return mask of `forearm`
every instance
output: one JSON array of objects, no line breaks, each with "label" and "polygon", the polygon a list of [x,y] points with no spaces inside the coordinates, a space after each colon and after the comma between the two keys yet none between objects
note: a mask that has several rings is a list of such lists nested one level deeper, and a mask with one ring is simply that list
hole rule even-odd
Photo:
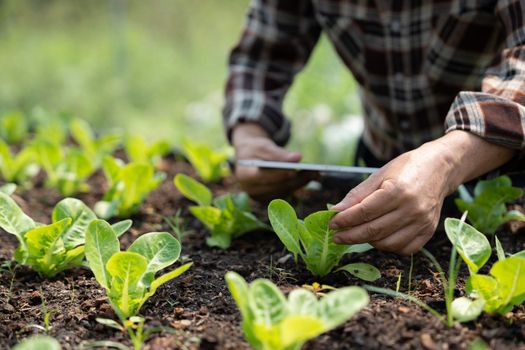
[{"label": "forearm", "polygon": [[446,166],[448,173],[446,188],[447,194],[450,194],[456,190],[459,185],[491,171],[505,164],[516,154],[516,150],[491,143],[472,133],[463,131],[451,131],[442,137],[421,147],[436,146],[440,153],[440,157]]}]

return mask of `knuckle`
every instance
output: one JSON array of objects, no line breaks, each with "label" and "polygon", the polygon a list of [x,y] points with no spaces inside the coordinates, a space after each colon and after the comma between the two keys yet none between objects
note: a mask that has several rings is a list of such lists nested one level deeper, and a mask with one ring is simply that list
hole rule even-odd
[{"label": "knuckle", "polygon": [[372,240],[378,237],[381,233],[381,229],[375,225],[371,224],[367,224],[369,225],[366,225],[366,235],[368,239]]},{"label": "knuckle", "polygon": [[362,221],[367,222],[372,218],[371,214],[370,209],[367,204],[362,202],[359,206],[358,208],[359,214],[362,220]]}]

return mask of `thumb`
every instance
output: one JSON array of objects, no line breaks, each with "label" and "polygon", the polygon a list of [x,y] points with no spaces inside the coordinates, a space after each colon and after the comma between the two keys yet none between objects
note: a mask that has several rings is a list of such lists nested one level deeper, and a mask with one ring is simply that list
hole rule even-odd
[{"label": "thumb", "polygon": [[361,202],[380,187],[383,179],[383,177],[379,172],[371,175],[367,179],[351,190],[348,193],[340,202],[335,205],[331,207],[331,209],[339,212],[347,209]]}]

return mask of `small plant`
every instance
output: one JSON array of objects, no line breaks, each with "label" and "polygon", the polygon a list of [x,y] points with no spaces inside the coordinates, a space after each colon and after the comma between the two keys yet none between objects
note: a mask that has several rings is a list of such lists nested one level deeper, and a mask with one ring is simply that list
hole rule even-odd
[{"label": "small plant", "polygon": [[[271,225],[282,242],[289,251],[294,254],[295,260],[300,256],[309,271],[318,276],[324,276],[333,271],[345,254],[363,252],[372,248],[369,244],[341,245],[336,244],[332,241],[336,231],[329,228],[329,222],[336,212],[328,210],[314,213],[302,220],[298,219],[294,209],[285,200],[275,199],[268,205],[268,214]],[[381,276],[379,270],[370,264],[360,263],[351,263],[337,269],[346,271],[355,276],[367,281],[377,280]]]},{"label": "small plant", "polygon": [[15,346],[12,350],[60,350],[61,346],[57,340],[49,336],[37,335],[39,336],[33,336],[25,339],[20,343]]},{"label": "small plant", "polygon": [[118,147],[121,142],[121,136],[117,134],[108,134],[97,137],[89,124],[83,119],[76,118],[70,122],[69,127],[71,135],[87,158],[91,160],[95,168],[98,168],[101,164],[104,156],[112,154],[114,150]]},{"label": "small plant", "polygon": [[126,322],[130,317],[137,315],[140,309],[147,299],[152,296],[161,285],[179,276],[191,267],[192,263],[188,263],[155,279],[157,272],[173,264],[179,257],[181,249],[180,244],[172,235],[166,232],[152,232],[142,235],[131,244],[127,251],[121,251],[117,233],[105,220],[93,220],[88,227],[86,237],[86,256],[90,267],[100,285],[105,288],[109,301],[122,323]]},{"label": "small plant", "polygon": [[[59,202],[55,207],[52,214],[52,224],[44,225],[34,221],[22,211],[12,198],[0,192],[0,227],[7,232],[16,236],[20,244],[15,252],[15,259],[18,263],[30,266],[42,276],[49,278],[67,269],[82,266],[84,257],[84,242],[86,230],[90,222],[96,218],[95,214],[81,201],[73,198],[66,198]],[[129,219],[112,225],[119,235],[126,231],[132,223]]]},{"label": "small plant", "polygon": [[159,161],[170,151],[171,146],[167,141],[163,140],[154,142],[148,145],[145,139],[141,135],[133,134],[134,135],[129,135],[125,138],[124,147],[130,162],[137,162],[150,163],[155,166],[158,165]]},{"label": "small plant", "polygon": [[[160,326],[144,328],[145,318],[138,316],[132,316],[122,324],[112,319],[96,318],[96,321],[101,324],[111,328],[116,329],[122,332],[127,332],[130,338],[134,350],[138,350],[142,349],[144,343],[152,334],[161,332],[165,330],[172,330],[169,328]],[[89,347],[103,347],[128,349],[128,347],[122,344],[111,341],[97,341],[89,344]]]},{"label": "small plant", "polygon": [[207,187],[186,175],[182,174],[177,174],[174,179],[175,186],[185,197],[197,203],[199,205],[190,207],[190,212],[210,229],[211,235],[207,240],[208,246],[214,246],[225,249],[229,247],[232,239],[236,238],[248,232],[259,230],[267,230],[270,228],[258,220],[251,212],[251,207],[249,202],[249,198],[246,193],[227,194],[213,199],[212,193]]},{"label": "small plant", "polygon": [[103,170],[109,185],[109,189],[105,194],[102,201],[98,202],[95,206],[95,211],[99,217],[107,219],[115,216],[124,217],[128,217],[136,212],[141,204],[149,193],[158,187],[165,178],[165,174],[161,172],[155,172],[153,165],[147,163],[135,162],[129,163],[124,165],[121,160],[106,156],[103,162]]},{"label": "small plant", "polygon": [[242,327],[246,339],[252,347],[258,350],[298,350],[307,341],[342,324],[370,303],[369,298],[365,290],[359,287],[346,287],[331,292],[318,300],[315,294],[304,289],[294,289],[286,299],[282,292],[271,281],[264,279],[256,279],[249,286],[241,276],[233,272],[228,272],[225,277],[231,294],[237,304],[242,316]]},{"label": "small plant", "polygon": [[230,147],[219,150],[215,150],[204,144],[200,144],[185,140],[182,144],[183,151],[186,157],[195,169],[199,177],[206,182],[217,182],[223,177],[229,175],[229,169],[227,161],[232,155],[232,151]]},{"label": "small plant", "polygon": [[23,148],[20,152],[15,155],[12,153],[7,143],[0,139],[0,172],[3,179],[8,182],[13,182],[22,185],[26,185],[29,179],[36,175],[39,169],[38,165],[36,163],[36,155],[30,147]]},{"label": "small plant", "polygon": [[455,202],[460,211],[464,212],[468,211],[468,221],[479,231],[489,235],[493,235],[499,226],[509,221],[516,220],[525,221],[525,215],[515,210],[508,211],[505,204],[510,201],[518,199],[523,196],[523,191],[519,188],[512,186],[511,179],[507,176],[501,176],[491,180],[483,180],[478,182],[475,187],[473,198],[464,186],[460,186],[459,192],[460,196]]},{"label": "small plant", "polygon": [[525,250],[507,257],[496,237],[496,248],[498,260],[490,269],[489,275],[478,274],[479,270],[484,266],[489,259],[492,251],[487,238],[473,227],[456,219],[449,218],[445,222],[445,226],[448,237],[467,265],[471,274],[467,281],[466,290],[472,299],[466,298],[462,299],[465,308],[472,304],[480,305],[476,318],[483,310],[487,312],[504,314],[510,311],[516,305],[522,304],[525,300]]},{"label": "small plant", "polygon": [[3,115],[0,120],[0,137],[4,140],[9,144],[13,144],[20,143],[27,137],[28,133],[28,124],[24,114],[18,111],[12,111],[14,112],[9,112]]}]

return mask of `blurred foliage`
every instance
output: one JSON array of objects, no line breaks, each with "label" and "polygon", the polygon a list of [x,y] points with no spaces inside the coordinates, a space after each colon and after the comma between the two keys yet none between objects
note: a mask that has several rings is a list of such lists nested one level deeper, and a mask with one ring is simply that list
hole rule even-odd
[{"label": "blurred foliage", "polygon": [[[36,106],[50,111],[65,112],[87,119],[97,128],[123,127],[132,132],[139,132],[148,138],[166,137],[178,143],[185,136],[208,141],[218,145],[225,142],[221,128],[222,89],[226,73],[226,61],[229,50],[238,39],[249,0],[200,0],[196,1],[174,0],[141,1],[137,0],[0,0],[0,112],[19,110],[29,114]],[[307,160],[340,161],[349,162],[348,132],[359,128],[359,123],[339,124],[350,114],[360,114],[354,81],[336,56],[326,39],[322,39],[304,73],[299,76],[285,104],[286,113],[295,121],[294,136],[291,147],[303,151]],[[338,130],[343,146],[336,150],[325,142],[335,136],[324,137],[325,128],[331,127],[333,132]]]}]

